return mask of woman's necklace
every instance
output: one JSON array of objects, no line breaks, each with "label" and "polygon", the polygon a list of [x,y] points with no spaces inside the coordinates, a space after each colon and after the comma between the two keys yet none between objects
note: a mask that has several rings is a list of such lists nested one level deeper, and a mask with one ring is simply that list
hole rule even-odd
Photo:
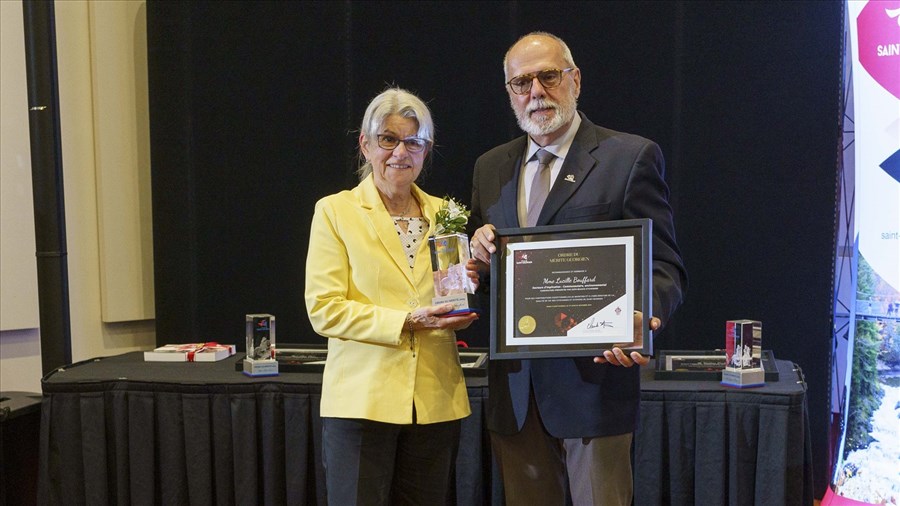
[{"label": "woman's necklace", "polygon": [[411,196],[404,211],[394,216],[395,221],[409,221],[411,218],[405,216],[410,212],[413,199]]}]

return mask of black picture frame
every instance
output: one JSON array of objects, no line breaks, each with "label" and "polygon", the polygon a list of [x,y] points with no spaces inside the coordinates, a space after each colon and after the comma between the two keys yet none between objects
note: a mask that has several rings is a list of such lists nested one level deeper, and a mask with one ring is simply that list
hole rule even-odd
[{"label": "black picture frame", "polygon": [[[489,351],[491,360],[596,356],[616,346],[647,355],[653,355],[653,338],[648,319],[636,315],[652,315],[652,221],[648,218],[534,227],[499,229],[495,231],[496,250],[491,259],[491,334]],[[640,346],[634,337],[636,328],[640,333]]]}]

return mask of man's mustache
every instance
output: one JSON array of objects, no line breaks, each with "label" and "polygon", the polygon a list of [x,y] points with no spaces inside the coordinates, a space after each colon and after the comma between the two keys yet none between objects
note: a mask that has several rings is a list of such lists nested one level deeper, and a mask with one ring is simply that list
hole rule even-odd
[{"label": "man's mustache", "polygon": [[558,111],[560,106],[551,100],[541,99],[539,100],[530,102],[526,108],[525,112],[530,113],[535,111],[539,109],[552,109]]}]

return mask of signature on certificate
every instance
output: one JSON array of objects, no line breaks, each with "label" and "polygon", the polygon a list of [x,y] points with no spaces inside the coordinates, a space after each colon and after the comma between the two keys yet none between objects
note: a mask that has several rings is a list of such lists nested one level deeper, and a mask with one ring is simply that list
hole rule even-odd
[{"label": "signature on certificate", "polygon": [[598,321],[594,318],[591,318],[589,322],[587,323],[586,327],[587,329],[602,328],[612,328],[615,326],[609,321]]}]

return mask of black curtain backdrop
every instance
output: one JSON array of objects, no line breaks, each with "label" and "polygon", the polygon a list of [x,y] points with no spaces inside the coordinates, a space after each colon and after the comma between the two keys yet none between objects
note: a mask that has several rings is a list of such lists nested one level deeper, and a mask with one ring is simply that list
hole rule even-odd
[{"label": "black curtain backdrop", "polygon": [[[520,35],[535,30],[551,31],[567,41],[584,78],[579,107],[596,124],[649,137],[660,144],[665,155],[678,236],[690,278],[686,302],[656,341],[658,350],[722,348],[725,320],[746,318],[762,320],[764,347],[800,365],[807,376],[817,497],[823,494],[828,478],[832,277],[841,72],[842,5],[839,1],[757,2],[174,2],[150,1],[147,5],[157,327],[158,343],[210,340],[242,344],[244,314],[264,311],[277,316],[279,342],[322,343],[308,323],[303,298],[305,256],[314,203],[320,197],[354,186],[358,126],[368,101],[389,84],[410,89],[430,104],[436,123],[437,150],[420,184],[430,193],[470,200],[471,169],[480,153],[519,134],[503,85],[502,55]],[[473,346],[487,346],[489,328],[484,324],[462,336]]]}]

